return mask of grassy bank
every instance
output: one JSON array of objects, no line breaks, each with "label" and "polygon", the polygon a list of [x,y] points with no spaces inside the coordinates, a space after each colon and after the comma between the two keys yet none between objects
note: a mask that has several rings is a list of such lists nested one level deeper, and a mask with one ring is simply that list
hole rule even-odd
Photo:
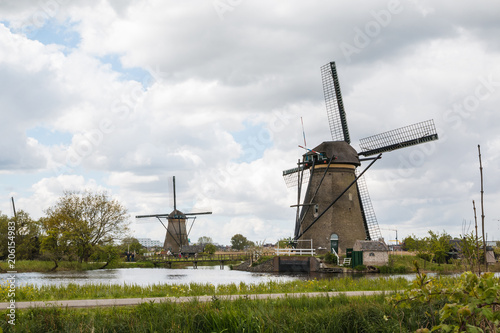
[{"label": "grassy bank", "polygon": [[[346,277],[329,280],[299,280],[284,282],[276,282],[272,281],[256,284],[235,283],[216,286],[209,283],[203,284],[190,283],[177,285],[161,284],[154,284],[146,287],[125,284],[121,285],[99,284],[84,285],[70,284],[62,286],[44,286],[22,285],[16,287],[16,301],[37,301],[83,299],[130,298],[162,297],[171,296],[177,297],[184,296],[223,295],[277,293],[316,292],[343,291],[370,290],[382,290],[391,291],[403,289],[410,283],[404,278],[390,278],[356,279]],[[0,286],[0,302],[8,301],[8,294],[9,284],[5,279]]]},{"label": "grassy bank", "polygon": [[[54,267],[54,263],[50,261],[28,260],[19,260],[15,262],[15,270],[18,272],[48,272],[52,271]],[[75,261],[62,261],[58,263],[57,271],[78,271],[93,270],[101,268],[106,263],[94,262],[82,262],[82,263]],[[150,262],[145,261],[137,262],[129,262],[118,261],[109,264],[106,268],[151,268],[155,266]],[[7,271],[12,270],[9,266],[7,262],[0,262],[0,271]]]},{"label": "grassy bank", "polygon": [[[422,272],[449,273],[461,273],[470,270],[470,267],[466,266],[464,260],[454,259],[450,260],[450,263],[438,264],[434,262],[430,262],[418,257],[415,255],[409,255],[408,253],[402,254],[396,252],[393,254],[389,254],[389,263],[386,267],[381,267],[381,273],[410,273],[415,271],[415,267],[414,262],[416,261],[419,267]],[[500,263],[490,264],[487,271],[496,272],[500,272]],[[482,270],[484,273],[485,269],[483,264]]]},{"label": "grassy bank", "polygon": [[425,308],[417,307],[410,309],[396,309],[386,302],[384,296],[350,298],[344,297],[329,298],[329,297],[265,300],[252,300],[242,299],[231,302],[218,300],[216,297],[209,303],[194,302],[181,304],[164,303],[158,304],[146,303],[135,307],[86,309],[82,310],[53,308],[41,309],[17,310],[15,327],[2,320],[1,325],[4,332],[214,332],[406,332],[413,331],[426,324]]}]

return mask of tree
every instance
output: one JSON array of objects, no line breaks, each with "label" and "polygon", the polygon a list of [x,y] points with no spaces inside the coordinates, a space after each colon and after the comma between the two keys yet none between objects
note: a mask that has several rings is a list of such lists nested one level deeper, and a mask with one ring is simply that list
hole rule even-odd
[{"label": "tree", "polygon": [[417,256],[425,260],[430,261],[434,260],[439,264],[444,263],[452,246],[450,242],[451,236],[444,232],[441,234],[428,230],[429,236],[422,238],[418,238],[414,235],[406,237],[403,241],[405,249],[409,251],[417,251]]},{"label": "tree", "polygon": [[279,240],[278,239],[278,244],[279,248],[293,248],[295,244],[295,243],[294,239],[290,236],[290,237],[283,238]]},{"label": "tree", "polygon": [[448,255],[452,247],[450,240],[453,238],[445,232],[441,234],[432,232],[433,231],[428,231],[430,236],[428,239],[430,250],[433,256],[433,258],[438,264],[445,263]]},{"label": "tree", "polygon": [[103,269],[105,268],[112,263],[119,261],[120,257],[120,249],[116,246],[111,244],[107,244],[107,245],[100,246],[102,245],[97,245],[94,253],[92,256],[93,260],[96,261],[104,262],[105,264],[98,269]]},{"label": "tree", "polygon": [[16,258],[20,259],[33,260],[40,254],[40,227],[39,222],[32,220],[28,213],[27,213],[22,210],[20,210],[12,220],[16,220]]},{"label": "tree", "polygon": [[247,239],[247,238],[240,234],[235,234],[231,239],[231,244],[233,249],[238,250],[242,250],[247,246],[253,243]]},{"label": "tree", "polygon": [[41,245],[41,252],[49,259],[54,262],[54,266],[51,270],[53,271],[57,269],[59,261],[63,259],[69,252],[68,242],[66,238],[64,233],[60,233],[57,229],[53,229],[47,230],[46,235],[42,238]]},{"label": "tree", "polygon": [[215,245],[211,244],[206,244],[204,248],[204,252],[209,254],[211,255],[215,254],[216,250],[217,252],[217,247]]},{"label": "tree", "polygon": [[124,237],[122,241],[120,249],[121,249],[121,252],[142,253],[144,248],[142,245],[136,238],[132,237]]},{"label": "tree", "polygon": [[[15,216],[10,218],[5,215],[0,215],[0,238],[6,240],[8,235],[8,227],[9,223],[15,223],[15,235],[16,259],[21,260],[34,260],[40,253],[40,231],[39,222],[32,220],[28,213],[21,210]],[[4,259],[8,256],[7,247],[7,242],[0,242],[0,259]]]},{"label": "tree", "polygon": [[461,235],[460,246],[460,250],[463,260],[465,266],[467,270],[474,272],[476,267],[479,265],[478,257],[479,258],[478,247],[474,233],[470,232],[469,234]]},{"label": "tree", "polygon": [[[65,192],[55,205],[47,210],[47,218],[43,219],[43,227],[47,233],[51,232],[52,241],[46,241],[51,244],[56,240],[65,244],[71,252],[77,256],[80,262],[88,260],[97,245],[105,246],[122,237],[129,230],[126,221],[128,217],[126,209],[119,203],[115,200],[110,198],[106,192],[92,193],[87,191],[83,193],[75,192]],[[44,250],[48,252],[51,246],[46,245]]]},{"label": "tree", "polygon": [[213,244],[213,241],[211,237],[206,236],[202,236],[198,238],[197,244],[201,245],[206,244]]}]

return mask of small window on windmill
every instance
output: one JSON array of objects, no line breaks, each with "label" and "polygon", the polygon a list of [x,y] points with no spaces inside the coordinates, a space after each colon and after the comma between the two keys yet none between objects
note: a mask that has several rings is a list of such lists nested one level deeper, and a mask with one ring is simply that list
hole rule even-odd
[{"label": "small window on windmill", "polygon": [[314,211],[313,216],[316,217],[318,216],[319,209],[319,205],[317,204],[315,204],[314,207]]}]

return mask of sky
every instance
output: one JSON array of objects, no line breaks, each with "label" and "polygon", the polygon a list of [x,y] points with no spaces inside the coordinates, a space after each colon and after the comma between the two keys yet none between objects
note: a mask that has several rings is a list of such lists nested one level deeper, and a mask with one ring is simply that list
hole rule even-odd
[{"label": "sky", "polygon": [[285,187],[281,171],[293,167],[304,152],[298,145],[304,145],[301,117],[309,149],[330,138],[319,67],[335,60],[353,147],[358,150],[358,139],[433,118],[440,140],[387,153],[364,174],[382,234],[388,243],[412,234],[423,238],[429,230],[457,237],[474,229],[473,199],[477,209],[477,221],[481,222],[481,194],[478,148],[480,144],[484,179],[484,221],[488,240],[500,240],[500,18],[500,4],[496,1],[318,1],[211,0],[207,1],[136,0],[0,0],[0,133],[0,212],[12,216],[11,196],[17,206],[38,220],[67,191],[105,191],[128,209],[132,237],[164,240],[165,228],[155,219],[136,220],[135,215],[169,213],[173,208],[172,176],[176,177],[177,207],[185,213],[211,211],[213,215],[200,215],[193,223],[189,239],[193,242],[205,235],[220,244],[230,244],[231,237],[239,232],[251,241],[269,243],[294,234],[296,189]]}]

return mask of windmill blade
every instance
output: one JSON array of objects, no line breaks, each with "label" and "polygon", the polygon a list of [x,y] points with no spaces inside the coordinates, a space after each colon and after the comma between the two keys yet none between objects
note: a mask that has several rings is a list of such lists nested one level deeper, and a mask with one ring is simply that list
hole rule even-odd
[{"label": "windmill blade", "polygon": [[344,109],[335,63],[331,62],[321,67],[321,73],[328,120],[333,141],[344,141],[350,144],[350,140],[345,111]]},{"label": "windmill blade", "polygon": [[358,153],[359,155],[368,156],[390,151],[431,141],[438,140],[438,135],[433,120],[428,120],[423,122],[418,123],[400,128],[365,138],[360,140],[360,144],[361,152]]},{"label": "windmill blade", "polygon": [[[377,240],[383,237],[382,236],[369,194],[368,190],[364,176],[360,176],[357,182],[358,197],[359,196],[361,203],[361,207],[363,218],[365,225],[365,229],[367,233],[369,240]],[[356,174],[359,176],[358,170],[356,170]]]},{"label": "windmill blade", "polygon": [[303,171],[302,181],[302,185],[307,183],[309,179],[310,173],[309,169],[305,169],[303,168],[305,167],[301,166],[296,168],[285,170],[283,172],[283,177],[287,188],[290,188],[298,185],[299,180],[299,173]]}]

